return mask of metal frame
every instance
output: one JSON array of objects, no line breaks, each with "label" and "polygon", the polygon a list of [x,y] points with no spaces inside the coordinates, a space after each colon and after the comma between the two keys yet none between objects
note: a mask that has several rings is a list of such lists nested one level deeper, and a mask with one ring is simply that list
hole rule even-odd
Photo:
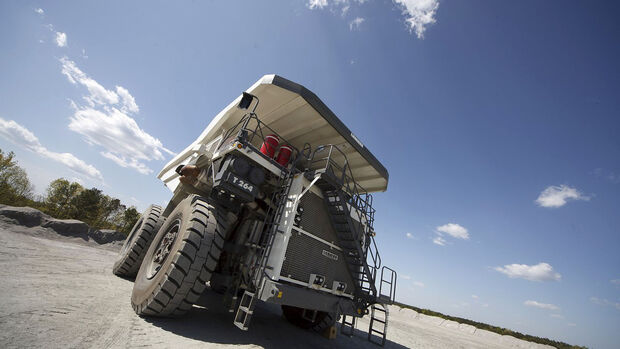
[{"label": "metal frame", "polygon": [[[264,232],[258,244],[252,248],[256,249],[258,258],[252,265],[249,279],[239,279],[234,292],[241,286],[245,290],[237,308],[234,324],[242,330],[247,330],[257,300],[280,304],[294,305],[315,311],[337,311],[344,315],[352,316],[351,331],[355,326],[355,318],[367,314],[369,305],[372,310],[369,341],[373,332],[382,335],[384,345],[387,326],[387,311],[384,323],[375,317],[375,305],[394,302],[396,275],[394,270],[383,266],[377,290],[377,272],[382,263],[374,237],[374,219],[373,196],[355,180],[347,156],[338,146],[331,144],[318,146],[313,152],[310,144],[305,144],[301,152],[276,131],[261,121],[254,112],[260,101],[254,96],[244,93],[244,99],[249,95],[257,100],[252,111],[247,113],[232,127],[224,133],[215,152],[236,141],[242,143],[248,155],[256,154],[280,169],[278,186],[272,195],[271,204],[267,210],[263,224],[259,225]],[[278,267],[269,262],[274,258],[278,259],[280,267],[292,228],[307,234],[303,229],[295,228],[289,211],[294,212],[301,197],[314,185],[318,186],[321,179],[334,182],[327,191],[326,202],[338,199],[337,203],[346,212],[349,229],[355,238],[357,251],[362,267],[353,296],[346,294],[333,294],[333,290],[308,284],[281,276]],[[284,167],[257,149],[258,142],[264,142],[267,134],[275,134],[282,144],[290,146],[292,151],[289,163]],[[301,170],[296,167],[301,158],[308,161],[306,168]],[[374,320],[385,325],[382,331],[373,330]],[[283,240],[278,246],[276,255],[271,256],[275,241]],[[355,213],[360,229],[352,222]],[[389,290],[389,294],[383,295],[384,284]],[[309,185],[298,187],[305,180],[310,181]],[[353,265],[346,264],[352,273],[355,269]],[[294,179],[303,172],[301,182]],[[355,139],[354,146],[361,143]],[[389,279],[385,279],[389,271]]]}]

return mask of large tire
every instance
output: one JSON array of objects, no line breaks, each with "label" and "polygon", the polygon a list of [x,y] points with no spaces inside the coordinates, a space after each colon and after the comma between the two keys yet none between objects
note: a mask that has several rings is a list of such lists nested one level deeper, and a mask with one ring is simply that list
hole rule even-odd
[{"label": "large tire", "polygon": [[318,312],[314,321],[311,321],[303,317],[304,309],[298,307],[286,305],[281,306],[283,313],[284,317],[292,324],[303,329],[313,329],[317,326],[323,323],[324,319],[330,314],[320,311]]},{"label": "large tire", "polygon": [[311,329],[319,333],[323,333],[324,331],[330,327],[334,326],[339,321],[340,317],[340,315],[334,312],[329,312],[331,313],[326,313],[326,315],[323,319],[323,320],[316,324],[314,324]]},{"label": "large tire", "polygon": [[163,223],[164,219],[161,215],[162,211],[162,207],[155,205],[151,205],[141,216],[135,224],[124,243],[113,266],[113,273],[119,276],[131,277],[135,277],[138,271],[146,253],[157,232]]},{"label": "large tire", "polygon": [[168,217],[151,244],[138,273],[133,289],[131,302],[136,314],[143,316],[160,316],[164,317],[182,315],[191,308],[205,288],[218,262],[228,225],[225,213],[211,205],[203,198],[196,195],[192,195],[182,201],[178,205]]}]

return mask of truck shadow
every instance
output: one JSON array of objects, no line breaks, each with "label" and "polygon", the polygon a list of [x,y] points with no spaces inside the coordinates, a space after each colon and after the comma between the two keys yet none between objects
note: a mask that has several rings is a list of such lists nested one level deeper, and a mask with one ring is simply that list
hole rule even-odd
[{"label": "truck shadow", "polygon": [[[252,344],[267,348],[378,348],[378,346],[367,341],[367,332],[356,329],[353,336],[349,337],[339,333],[336,339],[329,340],[315,332],[298,328],[285,321],[279,306],[274,304],[258,303],[255,310],[250,327],[248,331],[242,331],[232,324],[233,316],[222,304],[219,297],[212,297],[206,301],[201,301],[202,306],[196,306],[182,318],[171,319],[157,318],[144,318],[147,322],[166,331],[191,339],[213,344]],[[387,348],[407,348],[400,344],[387,340],[385,346]]]}]

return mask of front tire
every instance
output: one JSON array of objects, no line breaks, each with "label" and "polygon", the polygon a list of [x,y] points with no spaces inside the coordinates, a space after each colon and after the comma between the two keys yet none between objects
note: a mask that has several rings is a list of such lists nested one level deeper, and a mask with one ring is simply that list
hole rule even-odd
[{"label": "front tire", "polygon": [[135,312],[142,316],[173,316],[182,315],[190,309],[204,290],[218,262],[228,225],[225,214],[210,204],[203,198],[196,195],[191,195],[177,205],[158,232],[146,254],[135,281],[131,301]]},{"label": "front tire", "polygon": [[161,215],[163,209],[159,206],[155,205],[151,205],[140,217],[128,235],[113,266],[113,274],[126,277],[135,277],[147,251],[156,234],[163,223],[164,219]]}]

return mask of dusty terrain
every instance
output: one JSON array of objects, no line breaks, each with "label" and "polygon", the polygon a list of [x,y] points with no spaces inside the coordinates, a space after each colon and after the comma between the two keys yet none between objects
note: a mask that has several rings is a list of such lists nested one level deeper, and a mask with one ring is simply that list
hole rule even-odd
[{"label": "dusty terrain", "polygon": [[[144,319],[135,315],[129,302],[133,282],[113,276],[111,268],[118,247],[107,245],[100,246],[96,243],[77,238],[60,236],[40,227],[29,228],[0,221],[0,348],[82,348],[150,347],[165,348],[217,347],[288,348],[377,348],[366,340],[367,321],[359,321],[356,334],[352,337],[340,335],[334,340],[328,340],[314,333],[293,327],[282,316],[279,307],[263,304],[258,306],[249,331],[243,332],[232,325],[232,314],[227,313],[217,299],[211,298],[205,307],[196,307],[185,317],[178,319]],[[387,348],[536,348],[541,346],[436,318],[420,315],[412,311],[391,307]]]}]

